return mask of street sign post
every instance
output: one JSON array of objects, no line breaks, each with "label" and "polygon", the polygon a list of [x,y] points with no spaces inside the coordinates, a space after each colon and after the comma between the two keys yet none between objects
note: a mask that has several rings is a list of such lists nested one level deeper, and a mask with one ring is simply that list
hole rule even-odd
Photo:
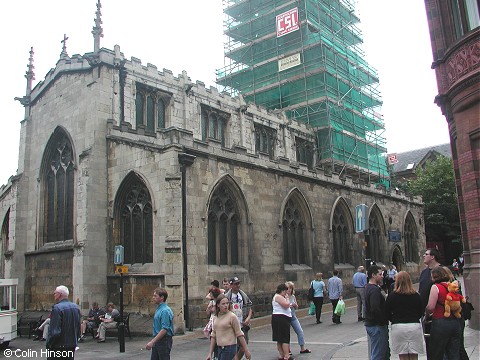
[{"label": "street sign post", "polygon": [[125,325],[123,321],[123,274],[128,272],[128,266],[123,266],[124,258],[124,247],[121,245],[116,245],[114,251],[114,255],[115,273],[120,275],[120,290],[119,288],[120,296],[120,320],[118,328],[118,337],[120,348],[120,352],[123,353],[125,352],[125,336],[124,338]]},{"label": "street sign post", "polygon": [[368,206],[364,204],[360,204],[355,207],[355,215],[356,223],[355,221],[356,226],[355,227],[357,233],[363,232],[368,229]]},{"label": "street sign post", "polygon": [[115,268],[115,273],[118,274],[127,274],[128,272],[128,266],[126,265],[116,265]]},{"label": "street sign post", "polygon": [[121,245],[116,245],[114,251],[114,264],[117,265],[123,265],[124,259],[124,247]]}]

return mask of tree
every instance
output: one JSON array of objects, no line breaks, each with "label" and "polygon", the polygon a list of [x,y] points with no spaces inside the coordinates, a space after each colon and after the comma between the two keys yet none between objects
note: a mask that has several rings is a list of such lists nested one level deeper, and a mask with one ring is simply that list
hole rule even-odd
[{"label": "tree", "polygon": [[[461,233],[454,172],[452,159],[444,156],[439,156],[436,160],[428,162],[423,168],[418,168],[416,172],[416,179],[409,181],[407,185],[408,192],[414,195],[418,195],[422,196],[424,204],[425,230],[426,230],[427,241],[443,241],[446,251],[451,248],[452,240],[457,241],[461,239]],[[454,253],[450,256],[456,256]]]}]

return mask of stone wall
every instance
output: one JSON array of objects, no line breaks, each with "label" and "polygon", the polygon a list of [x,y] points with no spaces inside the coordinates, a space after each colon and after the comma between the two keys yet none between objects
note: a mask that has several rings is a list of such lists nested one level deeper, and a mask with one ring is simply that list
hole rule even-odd
[{"label": "stone wall", "polygon": [[26,254],[25,284],[25,288],[29,290],[25,295],[24,299],[25,305],[25,310],[50,310],[54,302],[53,292],[57,286],[64,285],[68,287],[70,292],[69,299],[75,302],[75,289],[72,288],[72,272],[73,250],[71,246],[54,251],[50,251]]},{"label": "stone wall", "polygon": [[[185,71],[176,77],[168,70],[159,71],[151,63],[144,67],[139,59],[125,60],[117,47],[115,53],[102,48],[95,63],[79,55],[60,59],[56,67],[32,91],[29,104],[29,116],[22,122],[18,186],[14,198],[0,199],[0,209],[5,212],[9,202],[15,205],[10,231],[15,237],[14,255],[17,265],[9,275],[20,278],[19,303],[33,309],[50,308],[52,288],[62,283],[70,288],[75,302],[86,312],[94,300],[102,304],[110,300],[118,304],[118,277],[114,274],[113,253],[115,245],[122,244],[115,205],[123,181],[132,173],[142,179],[151,196],[153,212],[153,263],[129,264],[129,275],[125,277],[125,311],[152,315],[151,293],[158,286],[164,286],[169,292],[169,303],[174,311],[176,325],[181,330],[186,302],[193,325],[204,323],[205,295],[211,280],[238,275],[242,280],[242,287],[255,301],[255,311],[261,315],[269,313],[271,297],[278,283],[293,279],[300,291],[305,291],[315,272],[330,272],[339,269],[347,282],[357,266],[364,263],[364,236],[353,232],[353,215],[356,204],[364,203],[380,212],[382,230],[379,262],[389,264],[394,248],[404,251],[404,243],[392,243],[386,238],[389,230],[403,231],[405,215],[411,212],[418,230],[417,248],[423,248],[424,241],[422,200],[379,188],[374,184],[333,173],[318,163],[314,167],[300,163],[296,157],[295,140],[314,141],[316,133],[306,125],[289,120],[284,114],[271,113],[254,105],[245,104],[241,97],[233,98],[199,82],[193,84]],[[71,140],[75,163],[74,196],[74,237],[61,244],[46,243],[44,237],[43,212],[44,190],[42,161],[46,145],[55,131],[62,131]],[[208,264],[208,209],[212,195],[220,183],[228,186],[234,194],[240,210],[240,264],[228,266]],[[306,264],[283,264],[282,218],[286,203],[292,196],[298,201],[305,221]],[[137,125],[135,104],[137,85],[150,87],[168,98],[166,128],[147,133],[144,125]],[[345,203],[349,213],[351,264],[333,264],[332,214],[338,201]],[[227,118],[224,145],[217,139],[202,139],[201,106],[213,109]],[[272,155],[256,150],[255,131],[257,126],[267,127],[276,133]],[[124,113],[121,117],[118,64],[124,60],[127,74],[124,90]],[[182,189],[182,177],[178,154],[186,154],[196,157],[194,163],[185,169],[186,188]],[[182,190],[187,196],[186,218],[182,220]],[[405,264],[406,269],[418,274],[419,261]],[[188,279],[188,298],[184,291]]]}]

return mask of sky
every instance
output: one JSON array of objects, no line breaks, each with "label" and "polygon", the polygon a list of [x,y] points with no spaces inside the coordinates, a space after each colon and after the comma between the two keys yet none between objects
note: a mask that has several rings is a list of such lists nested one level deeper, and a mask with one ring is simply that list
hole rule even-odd
[{"label": "sky", "polygon": [[[432,54],[424,4],[422,0],[358,0],[357,7],[361,22],[359,26],[363,33],[364,49],[367,61],[378,71],[380,82],[379,88],[383,101],[382,112],[385,122],[388,153],[397,153],[449,142],[447,122],[433,101],[438,92],[434,72],[431,68]],[[142,64],[152,63],[160,70],[169,68],[175,76],[186,70],[193,82],[200,80],[208,86],[215,85],[215,70],[224,66],[224,49],[222,0],[177,0],[173,1],[141,0],[126,3],[118,0],[102,0],[102,24],[104,36],[101,40],[101,46],[112,50],[117,43],[127,59],[133,57],[141,59]],[[93,51],[93,36],[91,32],[94,22],[97,0],[84,0],[68,3],[63,0],[17,0],[3,3],[0,25],[0,36],[3,44],[0,59],[0,67],[3,71],[0,89],[0,107],[2,111],[2,129],[0,133],[0,153],[2,158],[0,168],[0,184],[6,184],[11,175],[15,175],[18,164],[18,146],[21,122],[24,118],[24,107],[13,98],[24,96],[26,87],[25,73],[27,69],[30,47],[34,50],[34,87],[59,60],[64,33],[68,38],[66,45],[69,56]]]}]

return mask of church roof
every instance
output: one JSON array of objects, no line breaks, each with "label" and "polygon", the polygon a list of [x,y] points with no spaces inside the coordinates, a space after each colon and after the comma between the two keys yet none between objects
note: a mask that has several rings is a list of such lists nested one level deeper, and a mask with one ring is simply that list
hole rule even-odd
[{"label": "church roof", "polygon": [[450,158],[452,157],[450,143],[438,145],[433,146],[409,151],[400,153],[397,153],[397,158],[398,162],[393,167],[393,173],[397,173],[401,172],[408,171],[414,172],[418,165],[423,163],[426,159],[430,158],[434,153],[439,154]]}]

